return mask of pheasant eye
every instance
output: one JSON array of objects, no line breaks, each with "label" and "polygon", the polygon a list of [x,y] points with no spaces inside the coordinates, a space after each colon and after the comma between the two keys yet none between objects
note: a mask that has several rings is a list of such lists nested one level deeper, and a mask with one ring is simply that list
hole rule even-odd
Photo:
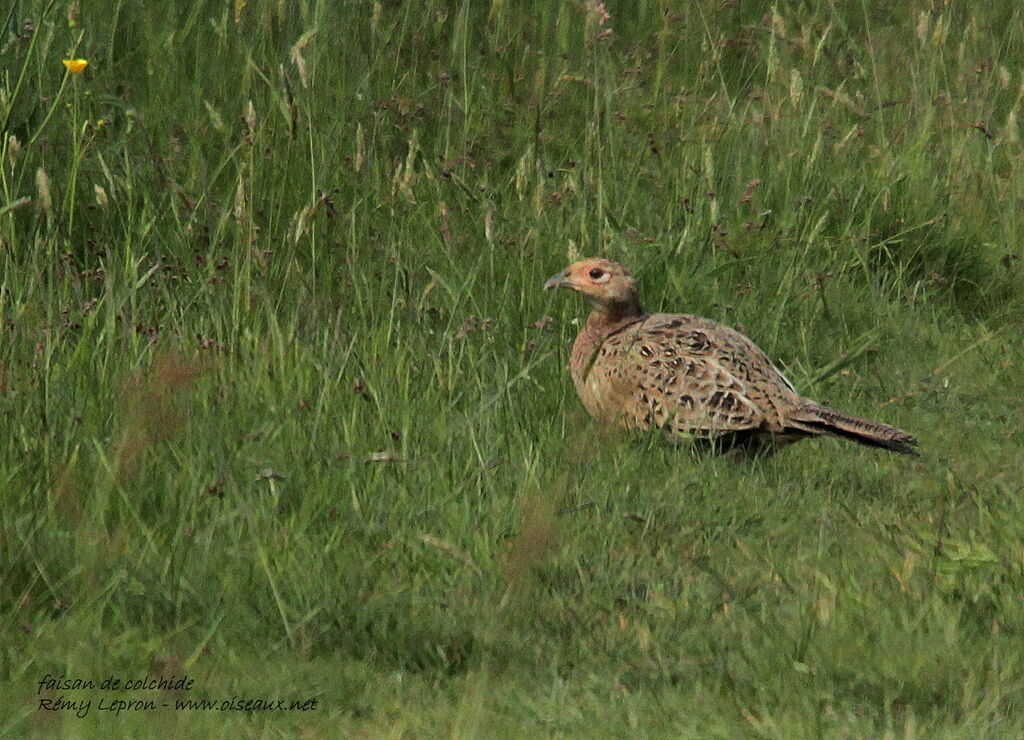
[{"label": "pheasant eye", "polygon": [[595,280],[599,279],[604,276],[605,272],[599,268],[594,268],[590,270],[589,275],[590,278]]}]

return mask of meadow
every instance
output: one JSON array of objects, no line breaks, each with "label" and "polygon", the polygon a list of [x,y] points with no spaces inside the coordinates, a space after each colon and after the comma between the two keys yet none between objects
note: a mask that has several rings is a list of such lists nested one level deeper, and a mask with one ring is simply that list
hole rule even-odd
[{"label": "meadow", "polygon": [[[42,737],[345,737],[1024,738],[1024,290],[1022,286],[1024,10],[1017,2],[834,0],[789,3],[645,0],[615,2],[212,0],[12,0],[0,17],[0,735]],[[739,328],[756,341],[808,397],[915,433],[923,455],[912,459],[830,439],[807,441],[767,458],[739,460],[608,433],[586,418],[565,367],[583,309],[576,295],[541,291],[545,279],[579,256],[618,258],[636,273],[648,310],[697,313]],[[245,710],[244,701],[282,699],[315,708]],[[191,688],[151,687],[145,680],[188,676]],[[89,712],[53,708],[58,701],[92,702]],[[218,708],[174,708],[175,701],[212,701]],[[101,700],[145,703],[103,712]]]}]

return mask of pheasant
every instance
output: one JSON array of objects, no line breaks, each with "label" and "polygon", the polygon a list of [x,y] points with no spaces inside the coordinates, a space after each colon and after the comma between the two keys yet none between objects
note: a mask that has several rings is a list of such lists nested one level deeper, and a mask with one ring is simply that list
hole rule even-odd
[{"label": "pheasant", "polygon": [[692,315],[650,314],[642,310],[634,278],[623,265],[604,259],[588,259],[576,262],[547,281],[544,289],[566,287],[579,292],[592,310],[571,351],[570,371],[580,397],[589,414],[599,421],[635,430],[663,429],[670,437],[706,440],[724,449],[772,450],[807,437],[827,435],[848,439],[869,446],[916,456],[917,439],[900,429],[828,408],[798,394],[790,381],[774,366],[762,350],[740,332],[708,319]]}]

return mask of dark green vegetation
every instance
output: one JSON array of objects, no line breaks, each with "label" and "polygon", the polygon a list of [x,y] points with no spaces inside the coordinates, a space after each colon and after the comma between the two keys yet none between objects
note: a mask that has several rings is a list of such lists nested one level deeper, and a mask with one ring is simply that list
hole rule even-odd
[{"label": "dark green vegetation", "polygon": [[[440,2],[164,2],[20,0],[5,18],[0,75],[0,733],[52,735],[363,736],[1002,737],[1024,736],[1024,496],[1021,247],[1024,151],[1018,119],[1024,80],[1020,3],[846,2],[801,3],[609,1],[606,22],[592,3]],[[580,305],[574,296],[543,294],[542,281],[577,255],[612,255],[638,274],[649,309],[698,312],[746,330],[809,397],[916,433],[925,456],[915,461],[832,440],[804,442],[768,460],[735,461],[603,434],[586,420],[564,368]],[[101,691],[37,691],[45,674],[95,680],[188,673],[196,685],[184,698],[320,699],[316,712],[266,713],[154,710],[100,716]],[[93,699],[87,718],[37,711],[38,698]],[[65,75],[61,58],[89,59],[81,75]],[[112,698],[172,698],[141,690]]]}]

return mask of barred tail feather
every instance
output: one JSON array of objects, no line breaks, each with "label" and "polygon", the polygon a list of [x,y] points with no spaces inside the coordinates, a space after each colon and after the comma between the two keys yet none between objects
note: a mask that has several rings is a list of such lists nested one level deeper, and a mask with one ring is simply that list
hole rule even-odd
[{"label": "barred tail feather", "polygon": [[920,454],[914,448],[918,443],[915,437],[900,429],[877,422],[857,417],[807,401],[788,420],[794,429],[812,434],[824,434],[845,438],[867,446],[875,447],[915,456]]}]

